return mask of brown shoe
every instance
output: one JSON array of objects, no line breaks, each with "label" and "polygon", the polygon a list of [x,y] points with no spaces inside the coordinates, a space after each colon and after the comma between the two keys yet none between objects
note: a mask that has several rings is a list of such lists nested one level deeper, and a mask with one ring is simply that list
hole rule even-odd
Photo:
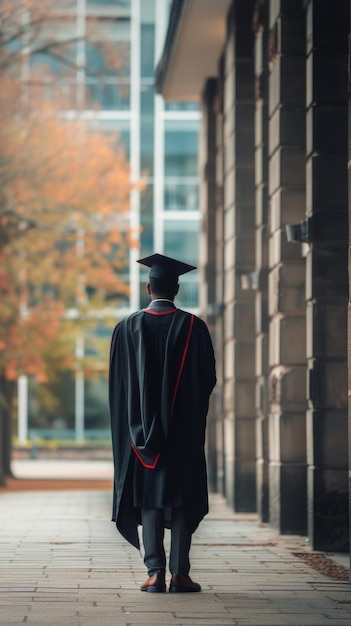
[{"label": "brown shoe", "polygon": [[140,589],[147,592],[161,593],[166,592],[165,576],[165,572],[159,572],[154,575],[148,578],[142,585]]},{"label": "brown shoe", "polygon": [[199,583],[193,582],[189,575],[172,574],[169,590],[170,593],[197,592],[201,592],[201,587]]}]

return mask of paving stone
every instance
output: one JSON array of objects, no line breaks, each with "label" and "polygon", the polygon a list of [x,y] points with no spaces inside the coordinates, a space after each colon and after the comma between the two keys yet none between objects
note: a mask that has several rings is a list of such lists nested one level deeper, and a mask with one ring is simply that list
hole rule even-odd
[{"label": "paving stone", "polygon": [[[19,624],[25,622],[46,626],[61,625],[148,626],[206,626],[312,626],[340,626],[351,623],[351,588],[349,583],[331,581],[292,554],[307,550],[302,537],[288,536],[281,537],[268,527],[260,527],[254,515],[235,514],[227,508],[219,496],[211,497],[211,513],[195,532],[191,555],[191,576],[202,584],[203,594],[144,594],[138,589],[147,576],[140,554],[125,542],[110,521],[111,493],[104,491],[71,491],[0,494],[0,624]],[[169,532],[165,540],[169,546]]]}]

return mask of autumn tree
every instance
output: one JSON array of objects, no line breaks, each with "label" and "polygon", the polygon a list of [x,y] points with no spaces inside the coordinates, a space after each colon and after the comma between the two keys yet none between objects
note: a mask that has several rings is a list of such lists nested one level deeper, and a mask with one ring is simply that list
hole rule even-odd
[{"label": "autumn tree", "polygon": [[[43,381],[48,377],[47,356],[63,330],[67,339],[67,329],[74,335],[77,326],[103,312],[107,313],[111,302],[115,304],[128,293],[128,288],[122,277],[129,246],[133,244],[132,235],[126,226],[131,187],[128,162],[116,136],[101,134],[84,120],[75,97],[75,114],[67,114],[68,102],[62,91],[47,99],[43,88],[50,79],[55,85],[55,78],[47,67],[30,71],[31,58],[40,52],[55,58],[70,73],[79,71],[71,49],[81,40],[78,36],[55,39],[52,26],[53,10],[51,3],[41,0],[1,0],[0,5],[0,112],[2,123],[0,130],[0,442],[0,482],[10,470],[11,428],[17,377],[22,374],[31,375]],[[70,367],[73,359],[72,350],[59,350],[61,366]],[[108,57],[110,67],[117,68],[121,60],[107,45],[103,51]],[[84,108],[81,91],[79,104]]]}]

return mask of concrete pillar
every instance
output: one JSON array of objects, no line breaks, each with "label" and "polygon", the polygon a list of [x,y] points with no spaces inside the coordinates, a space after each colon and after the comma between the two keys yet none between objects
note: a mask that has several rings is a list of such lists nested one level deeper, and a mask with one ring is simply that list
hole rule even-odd
[{"label": "concrete pillar", "polygon": [[350,0],[340,0],[332,5],[314,0],[309,0],[306,4],[307,42],[307,170],[307,212],[310,244],[306,261],[308,392],[307,432],[308,492],[308,536],[313,549],[340,551],[348,550],[348,462],[347,439],[347,289],[348,220],[347,209],[347,85]]},{"label": "concrete pillar", "polygon": [[256,511],[255,387],[254,294],[242,288],[254,268],[254,82],[252,14],[254,2],[241,0],[234,3],[228,17],[228,35],[224,56],[224,94],[223,98],[224,150],[223,172],[224,198],[223,230],[224,278],[224,422],[224,445],[225,495],[235,511]]},{"label": "concrete pillar", "polygon": [[305,211],[305,24],[302,3],[289,0],[269,0],[269,106],[268,110],[269,128],[269,274],[268,278],[269,326],[269,521],[280,533],[306,533],[306,526],[306,377],[305,264],[300,244],[293,245],[287,242],[284,225],[304,219]]}]

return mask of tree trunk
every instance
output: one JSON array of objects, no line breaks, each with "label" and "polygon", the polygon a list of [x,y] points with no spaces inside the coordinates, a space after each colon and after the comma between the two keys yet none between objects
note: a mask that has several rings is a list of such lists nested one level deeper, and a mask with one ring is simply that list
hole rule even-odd
[{"label": "tree trunk", "polygon": [[0,400],[0,486],[3,486],[5,483],[5,472],[3,454],[3,443],[4,439],[3,435],[4,427],[3,429],[4,413],[4,409]]},{"label": "tree trunk", "polygon": [[7,476],[11,476],[12,438],[13,422],[12,418],[14,407],[14,403],[16,392],[16,383],[13,381],[8,381],[2,376],[0,379],[0,484],[4,484]]}]

